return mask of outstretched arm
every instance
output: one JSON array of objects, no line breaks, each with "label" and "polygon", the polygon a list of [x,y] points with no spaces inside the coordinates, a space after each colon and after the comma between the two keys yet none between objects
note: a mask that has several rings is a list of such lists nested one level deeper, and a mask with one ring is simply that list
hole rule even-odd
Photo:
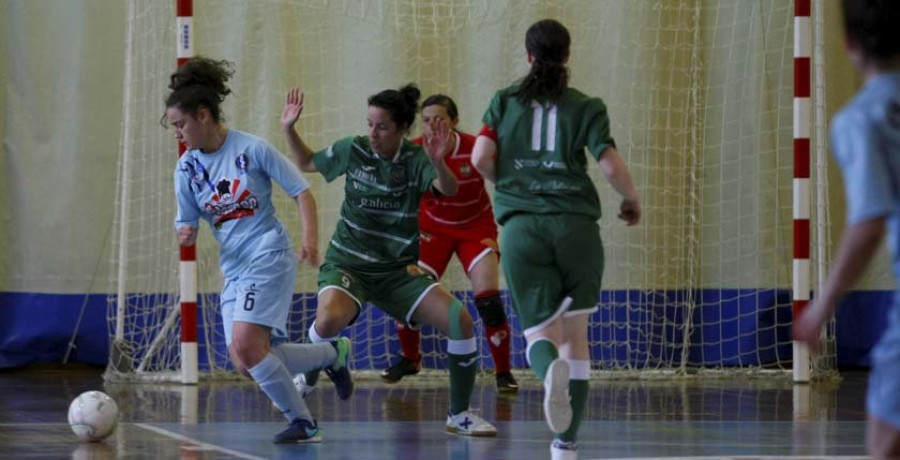
[{"label": "outstretched arm", "polygon": [[281,119],[282,128],[287,140],[289,151],[296,157],[300,169],[305,172],[315,172],[318,170],[312,160],[314,151],[307,146],[300,137],[294,126],[303,110],[304,93],[295,87],[288,91],[284,110]]},{"label": "outstretched arm", "polygon": [[619,218],[624,221],[630,226],[638,223],[642,212],[637,193],[633,185],[629,170],[614,146],[609,146],[601,154],[598,162],[606,178],[617,192],[622,196],[623,200],[620,206]]},{"label": "outstretched arm", "polygon": [[302,227],[302,232],[300,248],[298,252],[298,257],[301,262],[305,261],[312,267],[318,267],[319,263],[318,248],[318,229],[316,203],[312,193],[308,188],[294,198],[297,203]]},{"label": "outstretched arm", "polygon": [[818,352],[821,346],[819,337],[822,325],[831,317],[842,293],[854,285],[867,267],[885,234],[885,217],[879,217],[874,219],[863,221],[846,228],[840,241],[836,258],[827,277],[826,282],[821,292],[800,316],[794,320],[793,333],[795,339],[809,344],[811,351]]}]

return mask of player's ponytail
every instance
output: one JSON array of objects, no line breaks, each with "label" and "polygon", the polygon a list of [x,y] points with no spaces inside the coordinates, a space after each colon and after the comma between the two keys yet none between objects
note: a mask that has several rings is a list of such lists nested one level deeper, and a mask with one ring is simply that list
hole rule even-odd
[{"label": "player's ponytail", "polygon": [[388,111],[400,130],[405,131],[411,128],[418,110],[418,101],[421,95],[420,91],[414,84],[410,83],[397,90],[391,89],[385,90],[373,95],[368,98],[368,105],[378,107]]},{"label": "player's ponytail", "polygon": [[519,83],[519,89],[516,94],[519,100],[526,103],[531,100],[552,101],[556,100],[562,96],[568,86],[569,71],[565,64],[569,54],[571,39],[568,31],[558,20],[546,19],[537,22],[530,26],[526,34],[526,49],[533,59],[530,71]]},{"label": "player's ponytail", "polygon": [[215,123],[220,123],[225,120],[221,113],[220,105],[231,92],[226,83],[234,73],[231,62],[223,60],[218,61],[202,57],[196,57],[189,60],[170,76],[169,89],[173,91],[168,95],[165,101],[166,108],[174,107],[193,116],[197,115],[198,110],[202,107],[208,109]]}]

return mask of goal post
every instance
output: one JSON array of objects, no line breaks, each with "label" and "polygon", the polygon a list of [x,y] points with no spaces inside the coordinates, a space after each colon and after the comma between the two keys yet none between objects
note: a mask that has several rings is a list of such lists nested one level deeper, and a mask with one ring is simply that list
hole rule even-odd
[{"label": "goal post", "polygon": [[[809,298],[809,281],[820,277],[827,253],[827,196],[821,189],[825,174],[819,115],[807,108],[805,143],[813,146],[803,177],[794,177],[801,168],[788,158],[795,147],[795,73],[798,42],[809,57],[821,38],[816,22],[799,30],[795,14],[810,0],[631,0],[467,0],[313,1],[193,0],[188,47],[196,54],[234,62],[236,71],[223,110],[228,126],[263,136],[284,153],[288,152],[278,123],[287,88],[300,85],[307,95],[298,129],[312,148],[322,148],[340,138],[364,133],[367,96],[414,81],[424,94],[448,93],[460,107],[460,130],[475,133],[493,92],[514,82],[527,71],[523,34],[531,23],[546,16],[558,19],[572,32],[571,85],[606,102],[613,136],[630,169],[645,208],[642,224],[630,229],[616,221],[618,198],[594,164],[588,170],[600,193],[604,216],[600,223],[606,254],[604,283],[590,327],[593,372],[598,375],[672,378],[696,375],[794,375],[795,367],[810,369],[808,379],[834,374],[833,328],[828,328],[825,354],[802,364],[791,338],[791,319],[798,302]],[[175,48],[181,51],[184,26],[179,1],[131,0],[116,221],[121,236],[114,241],[108,315],[114,348],[106,378],[124,380],[191,380],[180,373],[191,349],[181,350],[186,315],[178,302],[196,298],[195,356],[200,378],[233,376],[218,315],[218,295],[222,285],[214,239],[202,223],[196,249],[195,279],[179,275],[180,251],[173,236],[175,140],[159,123]],[[396,359],[399,349],[391,319],[369,304],[346,332],[354,341],[352,369],[378,371]],[[316,270],[300,267],[288,328],[292,340],[303,340],[316,311]],[[319,212],[320,253],[324,254],[343,199],[343,180],[328,184],[318,175],[308,174]],[[493,368],[467,278],[455,260],[442,282],[465,302],[475,318],[483,371]],[[445,369],[444,338],[425,327],[422,342],[425,368]],[[277,212],[297,243],[300,225],[295,206],[280,189],[272,193]],[[525,368],[524,345],[517,318],[503,294],[514,329],[512,367]],[[795,229],[807,227],[805,259],[794,257],[801,244]],[[821,100],[807,83],[807,103],[819,109]],[[801,209],[794,208],[795,196],[804,197]]]}]

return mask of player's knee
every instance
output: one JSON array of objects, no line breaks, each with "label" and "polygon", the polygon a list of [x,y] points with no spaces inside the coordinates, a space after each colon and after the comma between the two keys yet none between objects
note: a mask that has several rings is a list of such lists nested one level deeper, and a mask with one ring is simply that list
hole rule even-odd
[{"label": "player's knee", "polygon": [[507,316],[501,300],[499,294],[495,294],[487,297],[479,298],[475,298],[475,305],[482,320],[487,327],[499,327],[507,322]]},{"label": "player's knee", "polygon": [[346,325],[346,323],[340,315],[327,314],[317,317],[312,327],[319,337],[321,337],[325,340],[331,337],[339,335]]},{"label": "player's knee", "polygon": [[248,370],[254,363],[256,351],[249,341],[235,340],[229,345],[228,351],[232,362],[238,372],[244,375],[249,375]]},{"label": "player's knee", "polygon": [[447,335],[453,340],[459,340],[474,337],[474,324],[471,316],[457,299],[453,298],[450,303],[448,311],[448,320],[449,330]]},{"label": "player's knee", "polygon": [[234,349],[229,345],[229,357],[235,369],[235,371],[247,377],[251,377],[247,368],[236,356],[232,350]]}]

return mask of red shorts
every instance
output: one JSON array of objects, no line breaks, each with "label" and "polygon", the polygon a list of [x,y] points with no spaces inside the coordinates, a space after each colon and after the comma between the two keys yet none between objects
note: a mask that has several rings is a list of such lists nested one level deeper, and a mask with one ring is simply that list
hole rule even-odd
[{"label": "red shorts", "polygon": [[435,223],[427,219],[420,219],[420,245],[419,266],[440,278],[445,271],[453,254],[456,253],[467,275],[474,266],[492,252],[500,254],[497,244],[498,231],[491,212],[487,212],[481,217],[474,221],[461,226],[453,226]]}]

